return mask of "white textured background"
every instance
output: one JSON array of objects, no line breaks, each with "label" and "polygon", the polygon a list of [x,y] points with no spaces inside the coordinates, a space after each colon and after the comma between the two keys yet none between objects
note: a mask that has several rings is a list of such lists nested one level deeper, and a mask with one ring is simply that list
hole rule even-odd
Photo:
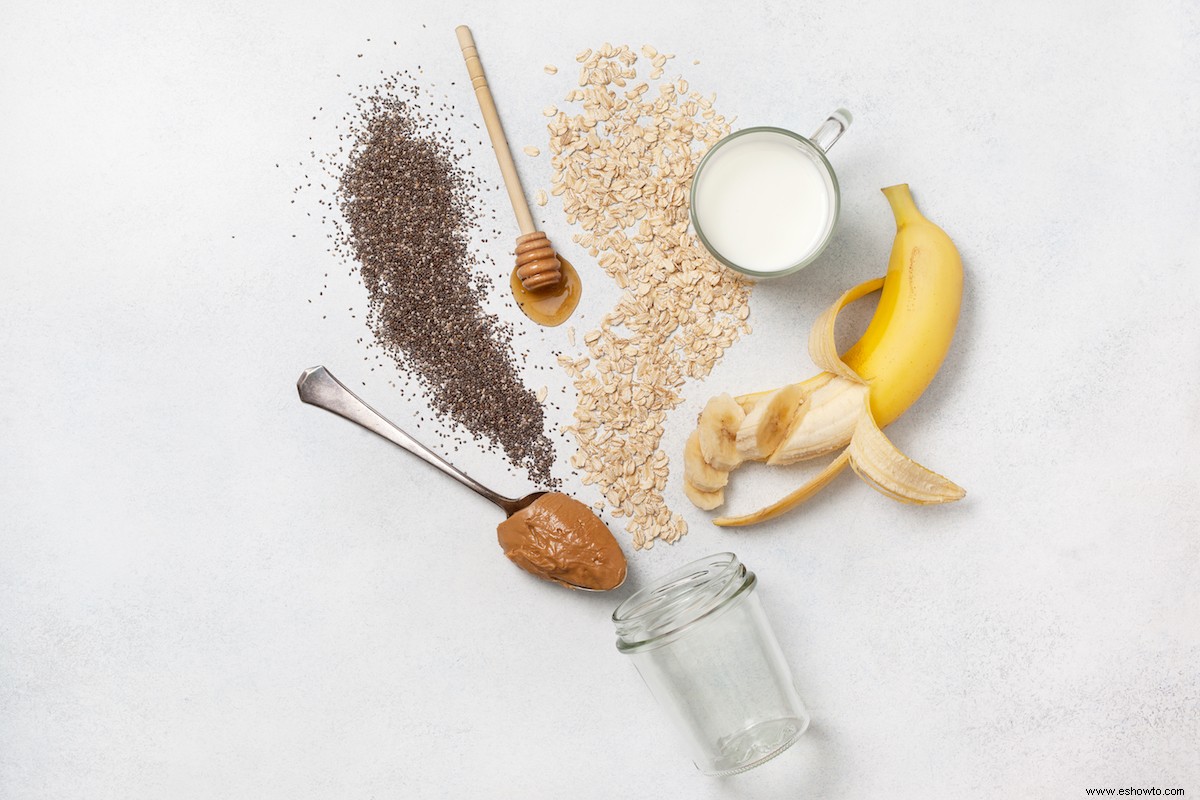
[{"label": "white textured background", "polygon": [[[1197,255],[1200,251],[1200,12],[1194,2],[896,3],[695,3],[525,4],[455,3],[6,2],[0,10],[0,542],[0,798],[795,797],[1083,797],[1087,786],[1181,787],[1200,795],[1200,335]],[[471,123],[477,118],[451,28],[472,23],[514,146],[545,141],[540,109],[572,86],[575,51],[604,41],[653,44],[680,57],[670,65],[742,124],[769,123],[810,131],[838,104],[852,109],[857,122],[832,155],[844,189],[843,225],[822,262],[792,279],[760,287],[753,300],[754,331],[671,418],[666,446],[676,456],[689,421],[708,394],[773,386],[812,372],[802,345],[814,315],[846,287],[883,272],[893,228],[878,187],[907,180],[925,212],[958,241],[967,269],[964,314],[951,356],[928,394],[889,431],[901,448],[970,489],[968,500],[949,508],[902,508],[846,476],[802,511],[758,529],[721,533],[688,511],[694,531],[678,545],[633,555],[630,588],[682,561],[732,548],[759,574],[765,601],[814,717],[811,733],[775,763],[727,781],[701,777],[678,750],[632,668],[615,652],[608,616],[618,597],[571,594],[528,578],[503,559],[494,543],[495,510],[385,443],[297,400],[293,383],[302,368],[323,362],[403,425],[415,411],[363,359],[359,288],[327,250],[312,191],[291,204],[309,149],[325,145],[356,81],[419,64]],[[591,321],[615,296],[580,252],[553,203],[540,216],[587,278]],[[730,507],[744,511],[784,490],[799,474],[750,485],[740,474]],[[536,362],[566,340],[513,318]],[[462,463],[515,492],[528,487],[482,456]],[[517,156],[531,192],[549,180],[549,162]],[[493,186],[499,175],[485,147],[469,163]],[[549,371],[528,376],[532,386],[562,381]],[[686,510],[677,482],[667,500]]]}]

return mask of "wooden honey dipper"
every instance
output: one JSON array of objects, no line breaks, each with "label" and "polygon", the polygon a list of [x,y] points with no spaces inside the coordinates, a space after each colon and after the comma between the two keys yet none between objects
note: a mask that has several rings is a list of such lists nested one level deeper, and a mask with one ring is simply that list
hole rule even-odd
[{"label": "wooden honey dipper", "polygon": [[537,230],[520,182],[508,143],[471,32],[466,25],[456,27],[456,33],[486,126],[521,233],[516,242],[516,273],[523,287],[530,292],[545,292],[559,285],[563,277],[562,263],[546,235]]}]

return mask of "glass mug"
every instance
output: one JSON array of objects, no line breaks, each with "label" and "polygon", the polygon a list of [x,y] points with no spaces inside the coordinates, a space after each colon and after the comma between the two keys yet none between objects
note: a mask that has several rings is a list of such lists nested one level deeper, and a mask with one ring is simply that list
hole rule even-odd
[{"label": "glass mug", "polygon": [[630,657],[647,686],[687,741],[695,765],[703,773],[714,776],[734,774],[767,762],[791,746],[807,729],[810,717],[794,686],[791,674],[756,592],[757,578],[731,553],[719,553],[681,567],[626,599],[613,613],[618,650]]},{"label": "glass mug", "polygon": [[778,127],[752,127],[730,134],[713,145],[699,163],[693,177],[690,195],[690,217],[699,240],[718,261],[737,272],[760,279],[791,274],[813,262],[829,243],[839,215],[841,190],[826,153],[851,124],[852,116],[846,109],[837,109],[809,139]]}]

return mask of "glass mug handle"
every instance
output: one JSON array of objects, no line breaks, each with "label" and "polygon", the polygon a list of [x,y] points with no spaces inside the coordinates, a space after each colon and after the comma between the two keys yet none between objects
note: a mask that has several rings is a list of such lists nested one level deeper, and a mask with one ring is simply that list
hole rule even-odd
[{"label": "glass mug handle", "polygon": [[809,139],[815,145],[823,152],[827,152],[845,132],[852,122],[853,118],[850,112],[843,108],[839,108],[827,119]]}]

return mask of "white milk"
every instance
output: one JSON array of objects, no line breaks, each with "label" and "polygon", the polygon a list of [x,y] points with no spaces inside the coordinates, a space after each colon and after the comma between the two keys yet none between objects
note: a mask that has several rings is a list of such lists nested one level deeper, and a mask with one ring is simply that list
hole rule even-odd
[{"label": "white milk", "polygon": [[804,260],[820,246],[833,222],[833,188],[824,167],[796,141],[780,134],[764,132],[745,135],[724,145],[708,160],[696,181],[695,215],[711,248],[737,266],[758,272],[778,272]]}]

